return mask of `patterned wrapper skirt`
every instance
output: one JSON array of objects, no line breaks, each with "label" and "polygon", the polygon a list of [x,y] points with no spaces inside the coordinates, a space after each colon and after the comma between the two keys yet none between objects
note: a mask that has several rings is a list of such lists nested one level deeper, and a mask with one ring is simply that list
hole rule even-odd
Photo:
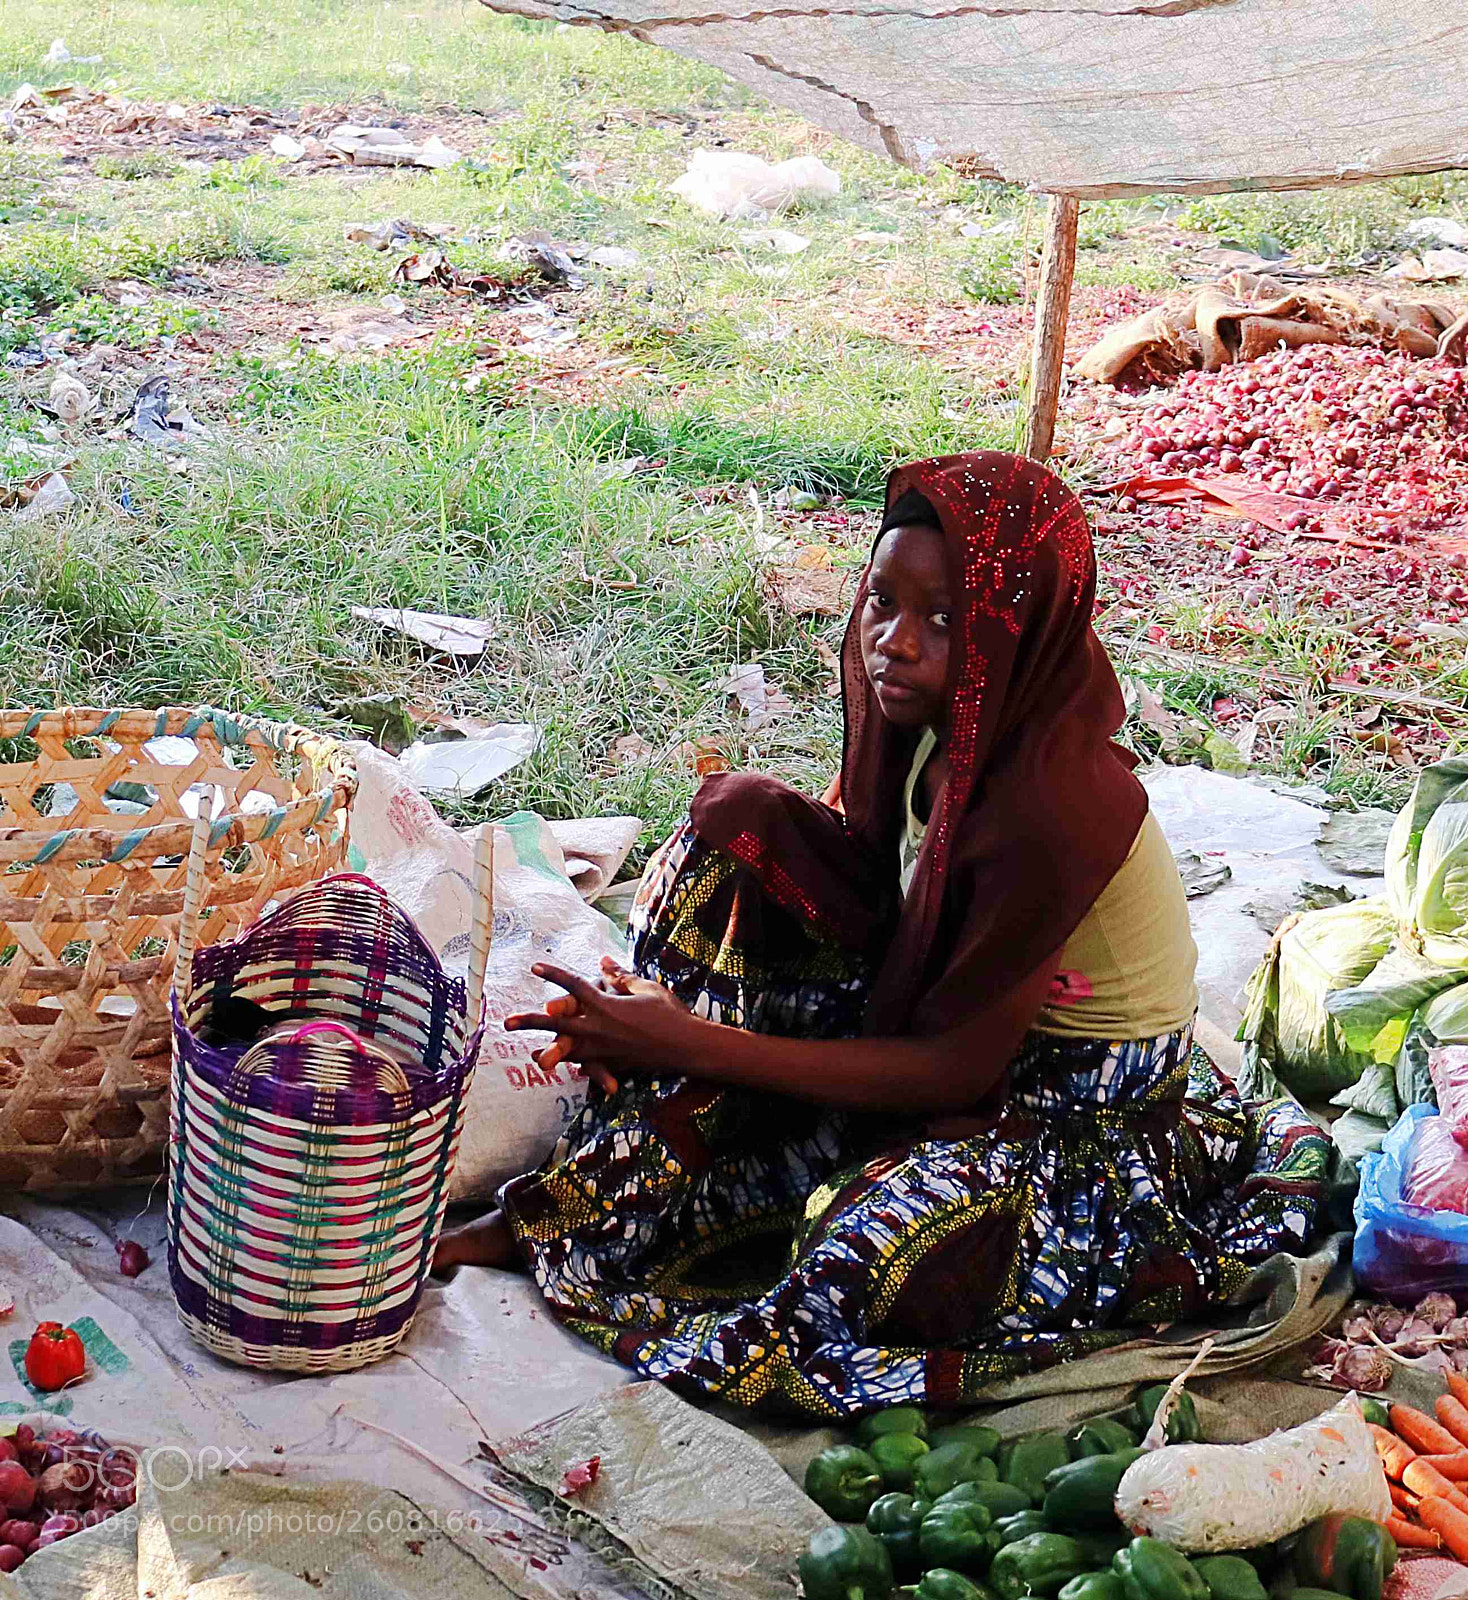
[{"label": "patterned wrapper skirt", "polygon": [[[1140,1325],[1205,1318],[1271,1253],[1306,1249],[1325,1199],[1328,1139],[1292,1100],[1247,1106],[1184,1032],[1118,1043],[1031,1034],[1010,1068],[1010,1093],[982,1131],[959,1137],[679,1077],[633,1079],[612,1097],[593,1095],[541,1170],[508,1183],[500,1199],[533,1276],[560,1321],[645,1377],[736,1404],[835,1419],[900,1402],[960,1408],[995,1380],[1122,1342]],[[695,1012],[727,1024],[788,1037],[855,1037],[870,977],[857,959],[766,898],[750,870],[685,826],[648,864],[633,917],[635,969],[670,986]]]}]

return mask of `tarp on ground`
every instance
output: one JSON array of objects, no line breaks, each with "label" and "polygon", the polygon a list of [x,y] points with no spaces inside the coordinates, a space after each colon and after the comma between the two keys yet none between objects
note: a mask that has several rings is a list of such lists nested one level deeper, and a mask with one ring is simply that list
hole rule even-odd
[{"label": "tarp on ground", "polygon": [[943,161],[965,172],[1091,199],[1145,192],[1188,193],[1302,187],[1468,166],[1468,106],[1457,68],[1468,52],[1468,9],[1434,0],[1073,0],[998,0],[993,4],[954,4],[952,0],[845,0],[840,4],[710,6],[707,0],[484,0],[496,10],[622,32],[718,67],[766,97],[841,136],[919,170]]}]

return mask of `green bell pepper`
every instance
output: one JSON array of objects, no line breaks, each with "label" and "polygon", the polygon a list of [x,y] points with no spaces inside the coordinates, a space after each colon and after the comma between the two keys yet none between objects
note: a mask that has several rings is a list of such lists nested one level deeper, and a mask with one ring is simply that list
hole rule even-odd
[{"label": "green bell pepper", "polygon": [[935,1501],[959,1483],[993,1481],[997,1479],[997,1469],[993,1460],[970,1443],[961,1441],[938,1446],[913,1464],[914,1493],[920,1498]]},{"label": "green bell pepper", "polygon": [[1382,1588],[1397,1559],[1397,1546],[1381,1525],[1361,1517],[1333,1513],[1310,1524],[1299,1534],[1293,1554],[1294,1573],[1302,1586],[1333,1590],[1354,1600],[1381,1600]]},{"label": "green bell pepper", "polygon": [[[1202,1436],[1192,1398],[1184,1390],[1170,1413],[1166,1430],[1167,1441],[1172,1444],[1200,1441]],[[1142,1390],[1135,1403],[1135,1420],[1140,1436],[1144,1437],[1151,1426],[1159,1405],[1169,1386],[1155,1385]]]},{"label": "green bell pepper", "polygon": [[1121,1422],[1107,1418],[1099,1418],[1083,1424],[1068,1436],[1072,1457],[1077,1460],[1091,1456],[1111,1454],[1137,1445],[1139,1441],[1134,1431]]},{"label": "green bell pepper", "polygon": [[1364,1418],[1368,1423],[1390,1430],[1391,1424],[1389,1411],[1386,1405],[1376,1399],[1357,1396]]},{"label": "green bell pepper", "polygon": [[1028,1436],[1017,1441],[1004,1480],[1030,1493],[1032,1504],[1039,1506],[1044,1499],[1046,1478],[1051,1471],[1070,1463],[1070,1449],[1063,1435],[1054,1431]]},{"label": "green bell pepper", "polygon": [[913,1489],[913,1471],[915,1463],[931,1452],[927,1441],[912,1434],[892,1433],[879,1436],[872,1440],[867,1452],[877,1464],[887,1490],[909,1492]]},{"label": "green bell pepper", "polygon": [[894,1584],[891,1563],[885,1546],[864,1527],[833,1526],[820,1529],[811,1537],[807,1550],[798,1560],[798,1571],[806,1600],[886,1600]]},{"label": "green bell pepper", "polygon": [[907,1434],[926,1439],[929,1435],[928,1419],[920,1409],[910,1406],[897,1406],[865,1416],[858,1425],[857,1442],[863,1447],[868,1447],[876,1438],[891,1434]]},{"label": "green bell pepper", "polygon": [[1124,1600],[1122,1581],[1111,1570],[1084,1573],[1073,1579],[1060,1590],[1059,1600]]},{"label": "green bell pepper", "polygon": [[1090,1562],[1097,1570],[1109,1569],[1117,1552],[1130,1543],[1131,1536],[1118,1521],[1114,1526],[1115,1532],[1080,1531],[1069,1534],[1085,1552]]},{"label": "green bell pepper", "polygon": [[931,1430],[928,1436],[930,1444],[935,1448],[952,1443],[962,1443],[973,1444],[983,1455],[993,1458],[1001,1443],[998,1431],[984,1424],[954,1424]]},{"label": "green bell pepper", "polygon": [[996,1521],[991,1530],[991,1546],[997,1549],[1037,1533],[1052,1531],[1041,1510],[1033,1508]]},{"label": "green bell pepper", "polygon": [[969,1482],[957,1485],[938,1498],[933,1504],[965,1503],[982,1505],[996,1522],[1031,1510],[1028,1498],[1022,1490],[1008,1484],[983,1482]]},{"label": "green bell pepper", "polygon": [[908,1494],[890,1493],[878,1498],[868,1510],[864,1526],[886,1547],[894,1571],[898,1576],[917,1575],[921,1570],[918,1535],[925,1509]]},{"label": "green bell pepper", "polygon": [[939,1567],[928,1570],[913,1590],[909,1591],[914,1600],[999,1600],[988,1586],[951,1569]]},{"label": "green bell pepper", "polygon": [[993,1522],[989,1512],[981,1505],[960,1502],[936,1505],[923,1517],[919,1533],[919,1549],[923,1568],[942,1567],[968,1572],[981,1572],[988,1567],[992,1555],[985,1535]]},{"label": "green bell pepper", "polygon": [[870,1454],[853,1445],[839,1445],[821,1452],[810,1462],[805,1475],[804,1486],[806,1494],[836,1521],[854,1523],[863,1521],[872,1503],[886,1491],[880,1467]]},{"label": "green bell pepper", "polygon": [[1067,1532],[1077,1529],[1105,1529],[1115,1525],[1114,1503],[1117,1489],[1125,1472],[1143,1452],[1133,1446],[1113,1454],[1086,1457],[1054,1469],[1045,1477],[1043,1509],[1049,1526]]},{"label": "green bell pepper", "polygon": [[1159,1540],[1145,1536],[1134,1539],[1113,1558],[1113,1571],[1121,1578],[1126,1600],[1209,1600],[1209,1592],[1203,1579],[1185,1556],[1171,1546]]},{"label": "green bell pepper", "polygon": [[1258,1573],[1250,1562],[1238,1555],[1226,1554],[1195,1559],[1192,1564],[1195,1570],[1205,1583],[1211,1600],[1267,1600],[1267,1593]]},{"label": "green bell pepper", "polygon": [[1094,1565],[1078,1542],[1064,1534],[1048,1532],[1034,1534],[1002,1548],[995,1554],[989,1572],[989,1582],[1004,1600],[1022,1600],[1023,1596],[1036,1595],[1052,1600],[1074,1578],[1092,1570]]}]

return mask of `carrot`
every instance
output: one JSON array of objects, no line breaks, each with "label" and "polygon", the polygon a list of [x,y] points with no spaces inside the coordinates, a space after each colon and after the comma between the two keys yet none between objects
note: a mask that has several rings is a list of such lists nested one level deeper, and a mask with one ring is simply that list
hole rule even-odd
[{"label": "carrot", "polygon": [[1425,1454],[1453,1454],[1460,1448],[1462,1442],[1445,1428],[1421,1411],[1403,1404],[1392,1404],[1389,1413],[1393,1430],[1418,1452]]},{"label": "carrot", "polygon": [[1388,1487],[1394,1505],[1400,1510],[1407,1513],[1414,1513],[1419,1502],[1419,1498],[1395,1483],[1389,1483]]},{"label": "carrot", "polygon": [[1443,1540],[1437,1532],[1417,1526],[1403,1518],[1394,1516],[1387,1518],[1383,1525],[1398,1545],[1403,1547],[1436,1550],[1442,1547]]},{"label": "carrot", "polygon": [[1445,1374],[1449,1393],[1468,1406],[1468,1374],[1450,1371]]},{"label": "carrot", "polygon": [[1442,1537],[1443,1542],[1451,1552],[1461,1560],[1468,1560],[1468,1516],[1457,1506],[1434,1497],[1426,1497],[1418,1511],[1422,1522]]},{"label": "carrot", "polygon": [[1401,1482],[1405,1488],[1420,1496],[1441,1498],[1468,1515],[1468,1497],[1436,1469],[1427,1465],[1424,1457],[1419,1457],[1407,1465]]},{"label": "carrot", "polygon": [[1432,1466],[1450,1481],[1457,1483],[1468,1481],[1468,1448],[1451,1455],[1424,1456],[1419,1458]]},{"label": "carrot", "polygon": [[1451,1394],[1445,1394],[1438,1397],[1435,1403],[1435,1411],[1439,1422],[1459,1441],[1460,1445],[1468,1445],[1468,1406]]},{"label": "carrot", "polygon": [[1405,1469],[1417,1456],[1416,1450],[1392,1433],[1374,1424],[1368,1424],[1385,1472],[1389,1478],[1400,1480]]}]

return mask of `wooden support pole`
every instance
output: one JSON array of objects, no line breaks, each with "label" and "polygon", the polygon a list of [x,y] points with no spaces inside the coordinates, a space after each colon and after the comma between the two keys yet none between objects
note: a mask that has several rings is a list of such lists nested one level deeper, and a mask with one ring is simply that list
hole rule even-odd
[{"label": "wooden support pole", "polygon": [[1074,197],[1053,194],[1049,198],[1031,369],[1029,403],[1024,447],[1026,456],[1042,463],[1049,459],[1053,442],[1057,416],[1068,314],[1075,267],[1079,203]]}]

